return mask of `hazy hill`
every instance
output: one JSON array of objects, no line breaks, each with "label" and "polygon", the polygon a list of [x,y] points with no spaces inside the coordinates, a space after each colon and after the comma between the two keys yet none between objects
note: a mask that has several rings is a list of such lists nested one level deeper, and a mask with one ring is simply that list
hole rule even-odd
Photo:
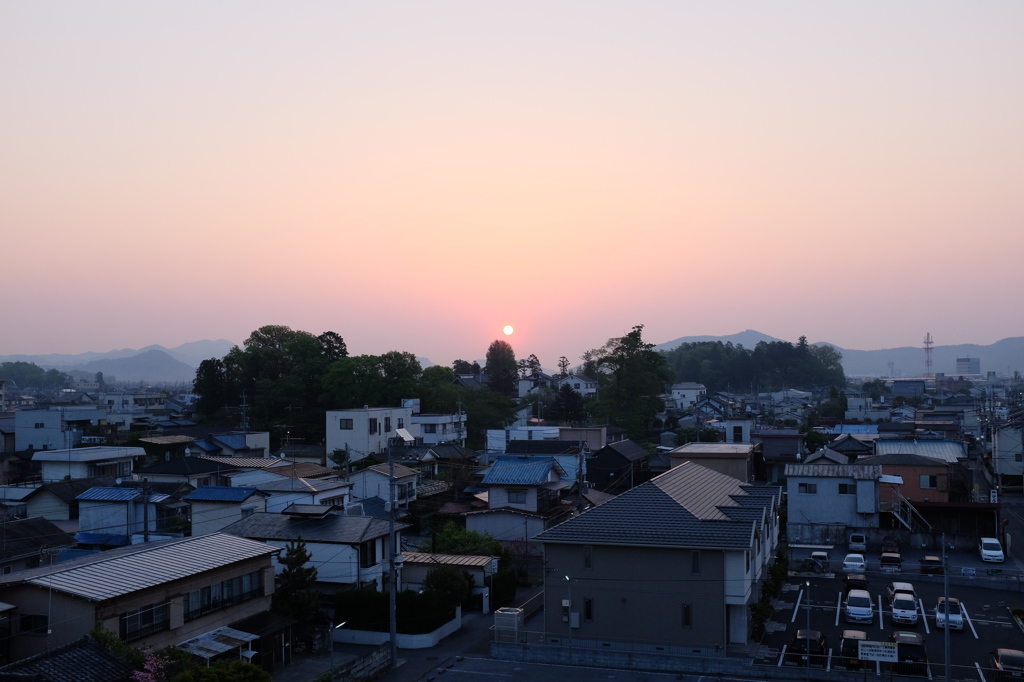
[{"label": "hazy hill", "polygon": [[[982,374],[994,370],[998,375],[1011,374],[1016,370],[1024,371],[1024,337],[1011,337],[989,345],[965,344],[933,347],[932,356],[933,362],[932,371],[953,376],[956,372],[956,358],[961,357],[980,358]],[[852,376],[890,376],[889,362],[893,362],[893,375],[906,377],[919,376],[925,374],[925,353],[921,347],[905,347],[877,350],[859,350],[843,348],[829,343],[842,353],[845,374]],[[658,350],[670,350],[684,343],[719,341],[752,349],[759,342],[781,341],[752,329],[726,336],[696,336],[684,337],[654,346]],[[821,345],[827,342],[818,342],[814,345]]]}]

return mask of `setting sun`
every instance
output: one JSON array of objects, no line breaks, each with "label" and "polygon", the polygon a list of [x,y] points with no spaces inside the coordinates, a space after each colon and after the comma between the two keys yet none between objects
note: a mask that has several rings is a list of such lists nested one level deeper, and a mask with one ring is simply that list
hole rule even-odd
[{"label": "setting sun", "polygon": [[509,335],[513,334],[514,330],[514,328],[510,325],[505,325],[503,329],[503,331],[505,335]]}]

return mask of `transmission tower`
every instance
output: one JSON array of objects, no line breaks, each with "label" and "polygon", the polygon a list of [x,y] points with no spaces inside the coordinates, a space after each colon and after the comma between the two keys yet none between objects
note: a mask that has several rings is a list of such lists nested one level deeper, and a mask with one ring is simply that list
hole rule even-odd
[{"label": "transmission tower", "polygon": [[924,341],[923,349],[925,352],[925,378],[931,378],[934,376],[933,369],[933,365],[932,352],[934,343],[930,332],[927,332]]}]

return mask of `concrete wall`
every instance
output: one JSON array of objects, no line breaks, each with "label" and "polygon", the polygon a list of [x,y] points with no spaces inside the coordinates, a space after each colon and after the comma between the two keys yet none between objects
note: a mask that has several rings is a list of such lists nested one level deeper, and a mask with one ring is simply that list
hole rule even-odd
[{"label": "concrete wall", "polygon": [[[443,639],[461,628],[462,620],[462,614],[461,607],[456,607],[456,613],[455,618],[431,633],[415,635],[398,633],[397,638],[397,648],[404,649],[424,649],[434,647]],[[389,632],[365,631],[342,629],[332,630],[332,642],[356,644],[380,644],[391,641]]]}]

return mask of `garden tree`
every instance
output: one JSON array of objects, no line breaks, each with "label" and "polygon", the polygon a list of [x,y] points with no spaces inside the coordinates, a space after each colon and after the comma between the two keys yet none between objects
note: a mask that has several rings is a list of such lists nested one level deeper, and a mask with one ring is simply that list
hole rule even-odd
[{"label": "garden tree", "polygon": [[403,398],[412,398],[417,396],[423,369],[413,353],[397,351],[390,351],[380,356],[380,371],[384,381],[383,400],[382,406],[398,406]]},{"label": "garden tree", "polygon": [[466,444],[468,448],[483,449],[486,445],[486,430],[491,429],[503,429],[515,423],[516,415],[515,404],[509,396],[489,390],[479,390],[460,388],[459,393],[461,397],[463,411],[466,416]]},{"label": "garden tree", "polygon": [[457,606],[466,601],[471,594],[473,582],[471,577],[456,566],[448,565],[441,565],[430,568],[423,579],[423,592],[435,592],[442,598],[444,605],[453,607]]},{"label": "garden tree", "polygon": [[331,331],[326,331],[317,337],[321,345],[321,351],[324,358],[329,362],[334,362],[348,356],[347,346],[343,338],[335,332]]},{"label": "garden tree", "polygon": [[480,375],[482,371],[478,362],[469,363],[468,361],[458,359],[453,362],[453,370],[456,375]]},{"label": "garden tree", "polygon": [[200,421],[217,421],[223,419],[229,406],[235,406],[238,395],[237,389],[234,385],[236,379],[231,374],[228,363],[220,359],[213,358],[201,361],[193,383],[193,392],[197,394],[196,407],[197,415]]},{"label": "garden tree", "polygon": [[380,370],[380,357],[371,355],[360,355],[347,357],[332,363],[322,381],[324,402],[329,409],[349,409],[370,405],[379,406],[383,395],[382,376]]},{"label": "garden tree", "polygon": [[71,377],[54,369],[46,370],[33,363],[18,361],[0,363],[0,378],[15,383],[21,390],[33,388],[42,389],[52,389],[65,387],[70,383]]},{"label": "garden tree", "polygon": [[555,378],[560,379],[566,378],[569,374],[570,363],[566,356],[560,356],[558,363],[559,371]]},{"label": "garden tree", "polygon": [[601,397],[595,402],[594,409],[611,423],[619,424],[635,437],[643,436],[653,419],[663,407],[661,396],[669,379],[669,371],[664,355],[654,350],[653,345],[644,341],[642,337],[643,325],[637,325],[627,334],[610,345],[606,344],[607,352],[601,356],[599,377]]},{"label": "garden tree", "polygon": [[721,432],[713,428],[701,426],[699,429],[693,427],[680,429],[676,430],[675,445],[679,446],[694,442],[714,443],[720,441],[722,436]]},{"label": "garden tree", "polygon": [[881,400],[883,396],[891,395],[891,388],[887,385],[885,381],[877,378],[869,382],[863,383],[861,387],[862,392],[869,396],[872,400],[877,401]]},{"label": "garden tree", "polygon": [[460,388],[452,383],[456,377],[456,372],[450,368],[438,365],[423,369],[417,394],[420,399],[421,413],[443,413],[452,414],[457,412],[460,395]]},{"label": "garden tree", "polygon": [[94,378],[95,383],[97,383],[101,391],[107,387],[104,380],[104,376],[103,372],[96,372]]},{"label": "garden tree", "polygon": [[268,672],[259,666],[242,660],[219,660],[208,666],[197,663],[180,673],[169,678],[168,682],[272,682],[272,677]]},{"label": "garden tree", "polygon": [[829,386],[829,399],[822,404],[818,409],[821,417],[833,419],[843,419],[848,408],[846,393],[841,391],[835,384]]},{"label": "garden tree", "polygon": [[539,360],[535,354],[530,354],[526,360],[527,367],[529,376],[536,376],[542,372],[542,367]]},{"label": "garden tree", "polygon": [[464,529],[450,520],[433,539],[431,543],[431,551],[435,553],[461,555],[502,556],[502,544],[488,533],[481,533]]},{"label": "garden tree", "polygon": [[318,620],[320,595],[316,588],[318,573],[316,567],[310,564],[311,555],[300,535],[296,540],[289,541],[279,560],[284,569],[277,575],[277,585],[272,602],[272,611],[296,619],[301,623],[310,624]]},{"label": "garden tree", "polygon": [[555,395],[550,411],[551,418],[559,421],[576,425],[583,423],[587,420],[586,405],[586,399],[567,383],[561,386]]},{"label": "garden tree", "polygon": [[488,379],[488,388],[492,391],[512,397],[517,393],[517,364],[514,351],[509,343],[502,340],[496,340],[490,344],[486,354],[484,372]]},{"label": "garden tree", "polygon": [[812,428],[805,427],[801,427],[800,430],[803,434],[807,452],[812,453],[817,451],[822,448],[826,447],[828,443],[828,436]]}]

